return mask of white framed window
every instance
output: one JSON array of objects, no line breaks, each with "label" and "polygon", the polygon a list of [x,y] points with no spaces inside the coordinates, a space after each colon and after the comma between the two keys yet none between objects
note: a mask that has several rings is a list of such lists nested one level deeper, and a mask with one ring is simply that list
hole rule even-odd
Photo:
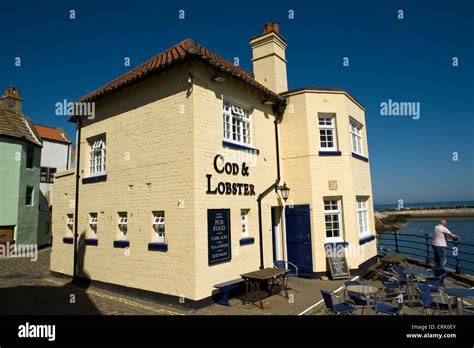
[{"label": "white framed window", "polygon": [[320,151],[337,151],[337,140],[336,136],[335,115],[333,114],[318,114],[319,137],[320,145]]},{"label": "white framed window", "polygon": [[362,126],[354,121],[352,119],[350,122],[350,128],[351,142],[352,152],[359,155],[363,156],[362,143]]},{"label": "white framed window", "polygon": [[88,140],[89,146],[89,176],[95,176],[102,175],[106,174],[106,140],[105,135],[98,136],[92,139]]},{"label": "white framed window", "polygon": [[92,239],[97,239],[97,213],[90,213],[89,220],[90,230]]},{"label": "white framed window", "polygon": [[67,214],[66,218],[67,220],[67,231],[68,237],[73,237],[74,219],[74,218],[73,214]]},{"label": "white framed window", "polygon": [[251,111],[248,109],[228,100],[224,100],[223,105],[223,131],[225,140],[231,142],[244,145],[252,145],[251,119]]},{"label": "white framed window", "polygon": [[241,218],[240,216],[241,223],[241,227],[242,237],[244,238],[248,237],[248,219],[249,209],[241,209]]},{"label": "white framed window", "polygon": [[324,199],[324,215],[325,219],[326,241],[329,242],[334,242],[343,241],[342,213],[341,203],[341,199]]},{"label": "white framed window", "polygon": [[153,221],[152,226],[153,224],[154,237],[154,241],[160,243],[165,243],[165,212],[163,211],[156,211],[154,212],[153,213]]},{"label": "white framed window", "polygon": [[119,212],[118,215],[118,221],[119,235],[119,239],[122,240],[127,240],[128,221],[128,217],[127,212]]},{"label": "white framed window", "polygon": [[368,206],[367,204],[368,198],[358,197],[356,201],[357,215],[359,234],[360,236],[364,236],[369,234],[370,233],[369,229],[368,220]]}]

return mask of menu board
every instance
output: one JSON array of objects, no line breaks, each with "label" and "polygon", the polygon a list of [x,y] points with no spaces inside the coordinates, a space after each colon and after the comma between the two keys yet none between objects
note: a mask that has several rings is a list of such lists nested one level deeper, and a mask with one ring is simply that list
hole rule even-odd
[{"label": "menu board", "polygon": [[230,209],[224,209],[216,210],[208,210],[208,264],[211,265],[232,260],[231,259],[231,251],[230,228]]},{"label": "menu board", "polygon": [[345,255],[345,251],[344,247],[339,247],[333,248],[335,247],[327,246],[326,249],[326,257],[328,262],[332,280],[333,279],[342,279],[350,277],[350,273],[349,269]]}]

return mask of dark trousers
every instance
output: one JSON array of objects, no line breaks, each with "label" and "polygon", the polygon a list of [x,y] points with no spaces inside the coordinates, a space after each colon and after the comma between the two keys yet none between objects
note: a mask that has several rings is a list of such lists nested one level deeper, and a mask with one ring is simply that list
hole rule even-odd
[{"label": "dark trousers", "polygon": [[444,269],[446,264],[446,254],[445,247],[437,246],[432,245],[433,250],[434,254],[434,264],[435,268],[440,268]]}]

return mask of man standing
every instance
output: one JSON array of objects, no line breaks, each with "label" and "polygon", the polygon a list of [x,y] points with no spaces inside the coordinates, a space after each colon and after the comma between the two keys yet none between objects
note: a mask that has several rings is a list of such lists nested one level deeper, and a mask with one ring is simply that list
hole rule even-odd
[{"label": "man standing", "polygon": [[460,240],[459,236],[449,231],[447,227],[447,220],[441,220],[439,225],[435,226],[435,227],[432,239],[432,246],[434,254],[434,262],[435,268],[444,268],[446,264],[446,253],[445,249],[447,246],[447,238],[448,234],[454,240]]}]

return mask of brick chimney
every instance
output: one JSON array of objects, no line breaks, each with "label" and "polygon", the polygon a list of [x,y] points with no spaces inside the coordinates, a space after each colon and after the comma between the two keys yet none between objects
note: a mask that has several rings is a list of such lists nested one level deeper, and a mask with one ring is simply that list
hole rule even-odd
[{"label": "brick chimney", "polygon": [[18,90],[12,86],[9,86],[5,92],[4,96],[0,97],[0,105],[3,109],[7,109],[17,114],[21,115],[22,103],[22,98],[21,98],[19,90]]},{"label": "brick chimney", "polygon": [[250,44],[252,51],[253,72],[256,80],[269,89],[277,93],[288,91],[286,63],[287,63],[285,53],[287,46],[286,40],[280,34],[279,22],[266,23],[263,28],[263,33],[251,38]]}]

